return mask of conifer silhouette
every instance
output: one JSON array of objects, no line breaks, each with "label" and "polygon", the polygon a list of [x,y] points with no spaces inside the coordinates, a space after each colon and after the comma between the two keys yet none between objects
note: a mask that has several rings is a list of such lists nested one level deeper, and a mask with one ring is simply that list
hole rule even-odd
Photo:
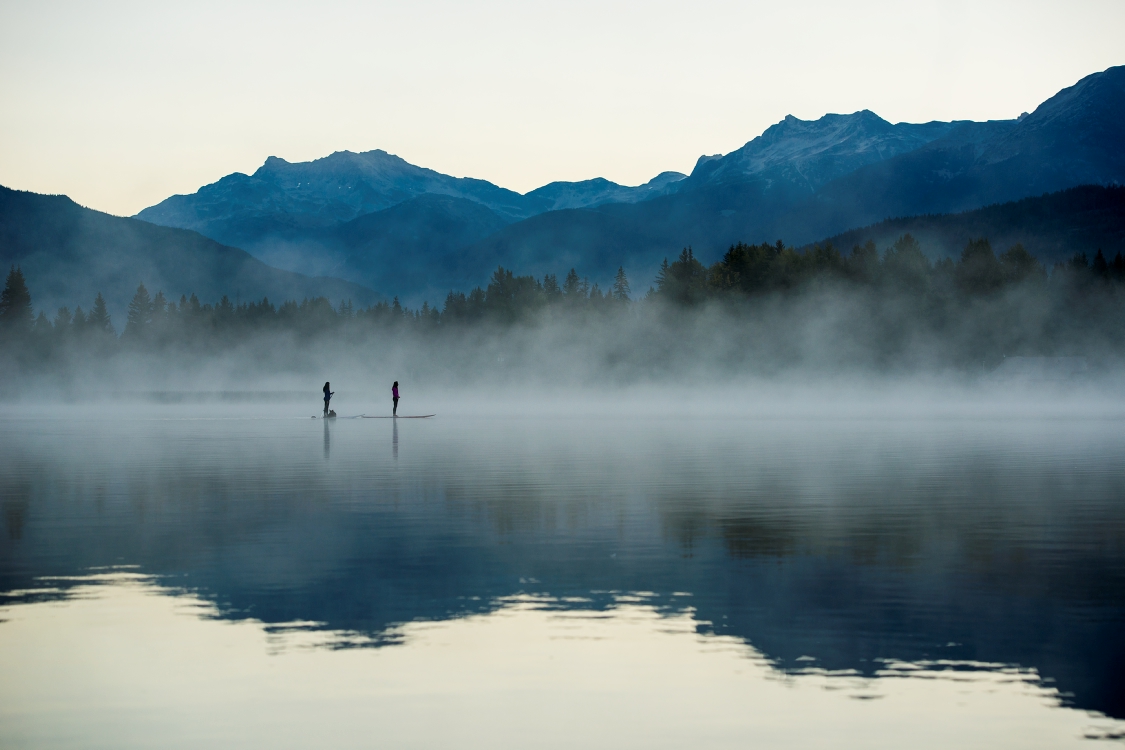
[{"label": "conifer silhouette", "polygon": [[6,284],[0,296],[0,324],[7,330],[24,332],[29,331],[34,319],[31,296],[20,268],[16,266],[12,266],[6,280]]},{"label": "conifer silhouette", "polygon": [[137,336],[147,329],[152,320],[153,304],[148,292],[143,283],[141,282],[128,308],[126,328],[124,334],[128,336]]},{"label": "conifer silhouette", "polygon": [[105,301],[100,291],[96,297],[93,307],[87,321],[88,328],[93,331],[111,334],[115,333],[107,310]]},{"label": "conifer silhouette", "polygon": [[623,267],[619,267],[612,288],[612,295],[614,299],[624,302],[629,300],[630,286],[626,275],[624,271]]}]

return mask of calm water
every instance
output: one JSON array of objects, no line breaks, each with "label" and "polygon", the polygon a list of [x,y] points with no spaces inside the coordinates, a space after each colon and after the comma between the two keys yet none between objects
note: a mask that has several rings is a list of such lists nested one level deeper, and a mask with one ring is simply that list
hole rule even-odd
[{"label": "calm water", "polygon": [[7,410],[0,421],[0,747],[497,747],[1092,747],[1125,737],[1125,426],[1121,419],[780,419],[440,415],[431,421],[310,420],[303,409],[261,404],[228,409],[157,406],[124,410]]}]

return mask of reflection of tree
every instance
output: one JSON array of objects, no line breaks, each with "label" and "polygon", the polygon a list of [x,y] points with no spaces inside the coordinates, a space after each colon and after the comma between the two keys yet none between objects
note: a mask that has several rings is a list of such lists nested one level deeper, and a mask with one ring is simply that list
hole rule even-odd
[{"label": "reflection of tree", "polygon": [[[811,504],[796,482],[787,487],[773,476],[703,502],[694,494],[659,490],[655,498],[667,536],[688,549],[713,538],[734,558],[787,557],[799,554],[845,560],[851,564],[907,569],[925,566],[957,567],[1006,592],[1071,597],[1084,590],[1099,599],[1113,592],[1125,602],[1125,572],[1111,562],[1125,551],[1125,518],[1114,514],[1100,501],[1086,512],[1058,513],[1056,496],[1042,488],[1061,485],[1060,469],[1045,468],[1035,473],[1021,466],[1019,476],[1000,471],[988,459],[939,471],[939,476],[913,486],[903,484],[901,470],[889,470],[858,484],[853,477],[841,476],[830,505]],[[1125,496],[1125,480],[1114,476],[1086,477],[1086,487],[1069,487],[1086,497]],[[1084,567],[1092,574],[1072,581],[1073,568],[1058,565],[1057,549],[1088,559]]]},{"label": "reflection of tree", "polygon": [[[1092,638],[1107,669],[1121,662],[1107,632],[1091,632],[1065,619],[1073,608],[1100,611],[1111,625],[1125,598],[1125,510],[1105,499],[1125,496],[1125,480],[1109,468],[1117,449],[1109,444],[1090,470],[1073,471],[1071,461],[1028,461],[1021,452],[887,437],[896,449],[875,461],[881,446],[831,436],[809,446],[807,432],[733,438],[704,434],[579,431],[537,440],[515,428],[498,436],[428,433],[395,464],[392,456],[337,431],[332,473],[324,470],[318,425],[303,423],[302,449],[232,439],[216,449],[209,431],[197,443],[123,434],[69,453],[27,448],[12,436],[0,436],[0,452],[21,471],[19,481],[0,478],[9,539],[0,541],[0,575],[6,588],[28,588],[33,575],[73,574],[95,565],[135,563],[151,574],[169,574],[216,602],[223,617],[253,617],[267,623],[314,621],[375,637],[403,621],[446,618],[494,608],[497,598],[529,590],[588,597],[590,590],[688,592],[700,616],[782,660],[813,652],[826,664],[867,670],[873,656],[933,657],[933,643],[970,643],[957,657],[1038,665],[1076,685],[1095,669],[1080,655],[1082,638]],[[34,538],[11,543],[29,516],[36,518]]]},{"label": "reflection of tree", "polygon": [[489,528],[502,537],[531,532],[555,532],[587,526],[591,520],[589,505],[595,502],[592,498],[579,496],[571,498],[561,497],[529,476],[524,478],[508,478],[484,485],[478,482],[466,481],[462,475],[448,479],[443,491],[447,501],[461,512],[487,524]]},{"label": "reflection of tree", "polygon": [[29,501],[27,497],[15,498],[9,495],[3,502],[3,512],[9,538],[14,541],[21,539],[29,506]]},{"label": "reflection of tree", "polygon": [[741,558],[762,557],[784,557],[794,553],[798,547],[799,527],[792,522],[750,517],[718,519],[719,532],[727,550],[732,556]]},{"label": "reflection of tree", "polygon": [[697,540],[703,540],[707,537],[706,520],[694,507],[689,505],[685,507],[668,507],[662,515],[662,527],[666,538],[670,538],[680,546],[684,555],[689,557],[693,555]]}]

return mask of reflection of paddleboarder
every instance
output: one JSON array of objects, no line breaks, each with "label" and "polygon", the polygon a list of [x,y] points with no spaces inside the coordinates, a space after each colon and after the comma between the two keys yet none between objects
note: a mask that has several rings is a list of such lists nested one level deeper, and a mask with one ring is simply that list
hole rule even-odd
[{"label": "reflection of paddleboarder", "polygon": [[399,399],[399,385],[398,381],[395,381],[392,387],[393,409],[392,416],[397,416],[397,406]]},{"label": "reflection of paddleboarder", "polygon": [[330,389],[330,383],[326,382],[323,388],[324,411],[324,415],[327,416],[329,412],[329,405],[330,399],[333,393]]}]

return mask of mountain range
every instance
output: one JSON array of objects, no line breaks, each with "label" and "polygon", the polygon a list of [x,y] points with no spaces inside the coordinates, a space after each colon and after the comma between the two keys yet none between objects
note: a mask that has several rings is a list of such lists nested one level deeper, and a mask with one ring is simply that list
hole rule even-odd
[{"label": "mountain range", "polygon": [[883,247],[904,231],[916,233],[931,256],[957,254],[969,236],[992,236],[998,249],[1018,240],[1048,265],[1077,252],[1121,249],[1125,221],[1118,185],[1125,183],[1125,65],[1090,75],[1015,120],[891,124],[867,110],[808,121],[789,116],[730,154],[700,157],[690,175],[666,171],[641,186],[627,187],[602,179],[551,183],[523,195],[482,180],[453,177],[413,165],[384,151],[342,152],[302,164],[271,157],[253,175],[231,174],[189,195],[173,196],[127,220],[82,208],[66,198],[0,190],[0,263],[22,265],[39,306],[86,304],[99,290],[121,311],[139,282],[170,295],[197,293],[202,299],[323,296],[363,304],[397,295],[411,305],[441,301],[450,289],[465,290],[485,282],[499,264],[522,274],[564,273],[571,268],[604,286],[623,265],[639,292],[650,284],[662,260],[691,245],[700,261],[713,262],[733,243],[783,240],[799,248],[829,238],[840,249],[870,238]]},{"label": "mountain range", "polygon": [[666,171],[640,187],[625,187],[604,179],[552,183],[522,195],[482,180],[452,177],[411,164],[384,151],[340,152],[308,163],[290,163],[272,156],[253,175],[231,174],[191,195],[176,195],[136,215],[147,222],[197,231],[219,242],[244,249],[269,264],[307,274],[337,276],[407,300],[440,299],[446,291],[483,283],[498,264],[522,273],[563,273],[571,267],[604,283],[621,264],[640,285],[648,282],[663,258],[691,245],[702,260],[714,260],[732,243],[782,240],[797,246],[896,217],[965,211],[1083,185],[1113,185],[1125,182],[1125,69],[1125,65],[1090,75],[1015,120],[891,123],[866,110],[808,121],[788,116],[731,154],[700,157],[690,175]]}]

